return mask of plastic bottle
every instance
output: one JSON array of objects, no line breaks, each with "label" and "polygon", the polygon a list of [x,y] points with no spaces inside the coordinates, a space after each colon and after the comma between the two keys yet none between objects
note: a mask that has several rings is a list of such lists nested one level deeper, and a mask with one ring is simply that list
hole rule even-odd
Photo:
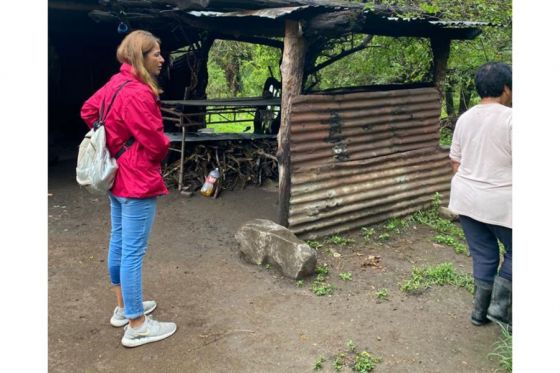
[{"label": "plastic bottle", "polygon": [[202,195],[208,197],[212,196],[215,190],[216,185],[216,181],[219,179],[220,175],[219,169],[217,168],[216,168],[210,172],[206,178],[204,183],[200,191]]}]

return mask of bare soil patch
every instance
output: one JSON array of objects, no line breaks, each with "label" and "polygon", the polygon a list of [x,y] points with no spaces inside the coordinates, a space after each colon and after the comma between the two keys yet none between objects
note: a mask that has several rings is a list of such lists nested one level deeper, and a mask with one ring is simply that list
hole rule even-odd
[{"label": "bare soil patch", "polygon": [[[365,350],[383,359],[374,372],[499,372],[498,362],[487,357],[500,333],[497,326],[473,327],[469,320],[472,297],[465,289],[448,286],[434,287],[419,295],[405,295],[399,288],[415,266],[452,262],[457,270],[471,273],[471,259],[446,247],[432,244],[433,231],[423,226],[410,227],[384,242],[373,239],[368,242],[358,233],[344,236],[356,240],[349,246],[325,245],[319,251],[319,264],[328,264],[329,272],[325,280],[336,288],[331,296],[317,296],[310,289],[315,278],[308,278],[301,283],[282,277],[272,268],[251,266],[240,259],[234,233],[245,222],[254,218],[276,219],[276,192],[249,187],[241,191],[223,193],[217,200],[196,196],[189,198],[174,191],[160,200],[144,268],[144,298],[158,300],[155,319],[176,321],[178,328],[176,334],[167,340],[132,349],[121,347],[122,330],[110,326],[109,319],[115,305],[106,270],[107,241],[110,223],[108,201],[79,189],[74,180],[73,163],[63,163],[49,169],[49,263],[49,372],[280,372],[311,372],[320,356],[326,358],[321,371],[335,372],[333,364],[337,355],[348,350],[346,342],[351,339],[359,352]],[[344,282],[338,275],[350,271],[353,280]],[[380,299],[377,292],[386,288],[388,299]]]}]

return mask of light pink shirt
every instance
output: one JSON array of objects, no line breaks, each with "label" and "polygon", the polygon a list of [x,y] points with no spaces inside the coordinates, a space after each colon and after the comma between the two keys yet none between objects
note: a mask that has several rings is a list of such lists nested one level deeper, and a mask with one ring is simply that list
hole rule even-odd
[{"label": "light pink shirt", "polygon": [[460,167],[452,179],[449,209],[458,214],[467,216],[482,222],[512,228],[512,109],[500,104],[493,103],[475,106],[463,114],[457,122],[450,151],[450,159],[460,163]]}]

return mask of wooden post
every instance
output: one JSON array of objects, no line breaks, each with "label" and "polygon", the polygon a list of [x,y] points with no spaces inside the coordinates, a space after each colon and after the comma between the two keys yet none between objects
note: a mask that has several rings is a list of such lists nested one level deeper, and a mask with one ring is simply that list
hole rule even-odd
[{"label": "wooden post", "polygon": [[438,38],[434,37],[430,39],[431,41],[431,47],[433,55],[433,65],[432,67],[434,83],[440,94],[440,98],[443,99],[445,90],[444,87],[445,78],[446,76],[447,64],[450,52],[450,39],[446,38]]},{"label": "wooden post", "polygon": [[281,122],[277,138],[278,144],[277,156],[278,160],[279,177],[278,223],[288,228],[288,223],[291,188],[290,136],[289,121],[291,113],[291,102],[293,97],[298,96],[301,92],[304,66],[305,46],[305,42],[301,31],[299,22],[292,20],[286,20],[285,27],[284,47],[281,67],[282,81],[281,116]]}]

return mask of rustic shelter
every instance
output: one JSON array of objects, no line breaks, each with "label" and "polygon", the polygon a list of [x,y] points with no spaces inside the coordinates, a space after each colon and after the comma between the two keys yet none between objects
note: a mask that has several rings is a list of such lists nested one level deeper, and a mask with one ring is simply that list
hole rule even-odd
[{"label": "rustic shelter", "polygon": [[[281,78],[281,96],[274,102],[240,102],[233,100],[223,106],[265,107],[280,106],[277,154],[279,177],[278,221],[303,238],[311,238],[350,230],[416,211],[429,205],[435,191],[447,198],[451,174],[446,150],[439,147],[439,120],[441,105],[441,90],[452,39],[474,39],[480,32],[481,23],[443,21],[431,16],[405,18],[406,10],[380,6],[368,6],[361,3],[331,0],[121,0],[49,1],[49,131],[54,143],[59,132],[80,133],[75,117],[83,100],[117,69],[114,53],[116,46],[127,31],[140,28],[150,30],[164,41],[167,54],[180,49],[183,53],[169,65],[162,79],[165,95],[161,100],[177,111],[182,134],[173,138],[182,145],[182,156],[188,131],[182,114],[202,115],[199,125],[204,128],[204,114],[212,103],[206,101],[208,51],[216,39],[241,41],[266,45],[282,49]],[[429,38],[433,54],[431,80],[421,84],[401,84],[321,91],[304,90],[304,82],[314,72],[364,47],[360,45],[318,65],[317,57],[332,39],[348,33]]]}]

